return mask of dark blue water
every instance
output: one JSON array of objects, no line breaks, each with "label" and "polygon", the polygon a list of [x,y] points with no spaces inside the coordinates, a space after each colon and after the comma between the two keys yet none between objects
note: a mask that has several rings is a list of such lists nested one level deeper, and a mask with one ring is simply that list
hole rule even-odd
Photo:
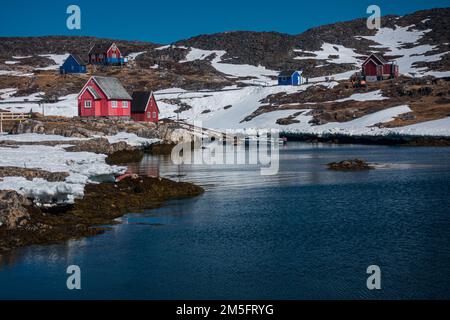
[{"label": "dark blue water", "polygon": [[[175,166],[166,157],[147,157],[139,164],[130,164],[130,170],[196,182],[208,190],[200,197],[169,202],[165,207],[140,214],[129,214],[103,235],[59,245],[29,247],[2,258],[0,273],[0,298],[64,298],[213,299],[356,299],[450,298],[450,148],[419,148],[375,146],[338,146],[289,143],[281,152],[280,173],[274,176],[261,176],[255,167],[243,166],[237,167]],[[380,165],[376,170],[360,172],[335,172],[325,169],[326,162],[361,157]],[[66,267],[72,264],[80,265],[82,273],[82,291],[69,291],[66,287]],[[366,268],[373,264],[381,266],[381,290],[369,291],[366,286]]]}]

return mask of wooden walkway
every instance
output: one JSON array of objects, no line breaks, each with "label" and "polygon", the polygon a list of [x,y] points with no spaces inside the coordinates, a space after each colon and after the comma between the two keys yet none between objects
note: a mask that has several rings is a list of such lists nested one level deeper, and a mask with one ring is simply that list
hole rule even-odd
[{"label": "wooden walkway", "polygon": [[224,132],[219,131],[212,129],[204,128],[191,124],[184,122],[178,121],[177,124],[184,129],[185,129],[192,132],[200,132],[205,133],[212,136],[217,136],[219,137],[225,134]]},{"label": "wooden walkway", "polygon": [[210,138],[214,137],[217,141],[221,141],[223,142],[235,144],[235,145],[243,141],[242,137],[238,137],[242,135],[240,134],[233,134],[228,133],[228,136],[226,132],[213,129],[196,126],[195,125],[180,121],[179,121],[175,123],[182,128],[186,130],[187,130],[193,134],[197,132],[197,133],[201,133],[206,135]]}]

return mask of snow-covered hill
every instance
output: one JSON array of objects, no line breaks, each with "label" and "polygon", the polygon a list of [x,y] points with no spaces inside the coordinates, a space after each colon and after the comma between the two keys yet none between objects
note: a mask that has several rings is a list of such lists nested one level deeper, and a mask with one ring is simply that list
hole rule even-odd
[{"label": "snow-covered hill", "polygon": [[[383,27],[378,30],[368,30],[363,19],[315,28],[299,36],[285,36],[288,47],[276,48],[278,56],[273,57],[271,52],[266,51],[254,55],[241,47],[245,39],[250,40],[249,48],[280,42],[281,35],[272,33],[250,35],[245,32],[235,32],[197,37],[160,49],[164,51],[181,50],[185,56],[179,63],[199,61],[209,64],[227,78],[238,83],[252,84],[256,87],[236,88],[232,90],[194,93],[190,92],[169,95],[165,92],[157,92],[164,117],[184,119],[188,121],[202,121],[205,126],[215,128],[274,128],[320,134],[325,132],[358,133],[364,134],[409,133],[444,134],[450,130],[432,130],[434,122],[417,127],[413,125],[400,129],[392,129],[373,127],[374,125],[392,121],[398,116],[418,111],[412,110],[402,102],[385,110],[346,123],[333,122],[320,126],[311,125],[312,117],[308,109],[301,110],[295,103],[292,111],[285,107],[281,110],[268,110],[248,121],[244,120],[265,104],[260,101],[270,95],[299,93],[312,86],[333,87],[336,83],[324,82],[327,76],[335,81],[348,79],[355,71],[359,70],[364,59],[371,53],[378,53],[398,64],[401,75],[411,79],[429,76],[438,78],[450,77],[450,47],[448,41],[442,43],[442,29],[448,29],[450,18],[450,9],[440,9],[420,12],[402,17],[391,16],[383,18]],[[297,87],[277,87],[274,76],[284,67],[289,67],[293,65],[303,67],[305,75],[310,79],[310,84]],[[276,120],[288,118],[295,124],[279,125]],[[369,95],[363,94],[359,101],[376,101]],[[352,97],[337,99],[336,102],[357,100]],[[177,115],[180,105],[184,106],[183,111]],[[447,101],[442,107],[448,108]],[[270,66],[280,66],[270,70]],[[446,15],[449,19],[443,20]],[[372,123],[373,118],[378,120]]]},{"label": "snow-covered hill", "polygon": [[[387,128],[398,125],[406,126],[398,132],[412,132],[416,129],[433,134],[428,128],[437,123],[419,126],[415,123],[444,118],[450,114],[449,84],[443,80],[436,84],[434,78],[450,77],[450,47],[448,33],[450,26],[450,8],[421,11],[404,16],[388,16],[382,18],[382,28],[378,30],[367,30],[365,18],[317,27],[298,35],[289,35],[272,32],[231,32],[199,36],[160,47],[150,43],[119,42],[131,62],[128,67],[90,70],[96,74],[117,76],[128,90],[152,90],[156,92],[162,118],[181,119],[188,121],[202,121],[205,126],[220,129],[270,128],[314,133],[337,132],[372,134],[391,132],[398,129],[382,128],[384,122]],[[7,111],[38,112],[48,115],[73,116],[77,114],[76,95],[88,77],[84,75],[62,78],[56,74],[57,67],[72,49],[82,56],[96,39],[79,37],[49,38],[45,40],[8,38],[0,43],[0,108]],[[402,78],[392,85],[370,85],[367,93],[350,89],[344,83],[360,66],[363,61],[372,51],[398,63]],[[309,84],[296,87],[276,86],[276,77],[279,71],[288,68],[301,69],[309,80]],[[58,96],[59,102],[39,105],[32,101]],[[445,119],[438,123],[441,129],[447,123]],[[38,48],[35,55],[31,44]],[[415,79],[422,79],[418,87]],[[328,101],[321,98],[329,95]]]}]

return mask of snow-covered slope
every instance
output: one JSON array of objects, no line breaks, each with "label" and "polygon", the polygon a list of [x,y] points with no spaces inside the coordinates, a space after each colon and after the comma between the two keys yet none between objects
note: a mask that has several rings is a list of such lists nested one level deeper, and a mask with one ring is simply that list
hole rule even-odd
[{"label": "snow-covered slope", "polygon": [[[362,36],[361,38],[373,41],[378,44],[370,46],[377,52],[381,49],[387,49],[385,54],[391,56],[399,56],[398,58],[392,59],[398,64],[400,73],[405,75],[424,76],[434,73],[426,67],[418,67],[414,64],[421,62],[435,62],[441,60],[442,57],[450,53],[450,51],[432,54],[440,45],[419,44],[419,42],[425,34],[432,32],[432,29],[420,30],[416,29],[414,25],[404,27],[396,26],[393,28],[380,28],[374,36]],[[443,76],[443,74],[435,73],[434,76]]]},{"label": "snow-covered slope", "polygon": [[313,85],[324,86],[331,86],[335,83],[319,83],[299,86],[249,86],[241,88],[226,88],[220,91],[185,92],[185,93],[167,93],[171,91],[159,91],[155,93],[161,112],[161,117],[175,119],[177,115],[173,112],[179,108],[179,106],[165,102],[169,99],[177,99],[193,108],[181,113],[180,118],[187,121],[202,121],[205,126],[212,128],[235,128],[247,116],[258,109],[262,104],[261,100],[272,94],[281,93],[298,93]]}]

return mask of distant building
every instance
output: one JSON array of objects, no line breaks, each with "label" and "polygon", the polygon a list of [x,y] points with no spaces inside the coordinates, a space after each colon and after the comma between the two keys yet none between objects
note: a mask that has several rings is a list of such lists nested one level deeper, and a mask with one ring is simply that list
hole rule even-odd
[{"label": "distant building", "polygon": [[398,66],[393,62],[387,62],[384,58],[380,56],[375,54],[371,54],[362,64],[362,75],[364,79],[368,82],[379,81],[389,79],[393,79],[397,78],[399,74],[399,70]]},{"label": "distant building", "polygon": [[134,92],[132,95],[132,101],[131,118],[135,121],[152,122],[156,123],[159,119],[159,109],[155,98],[152,92]]},{"label": "distant building", "polygon": [[94,45],[91,49],[88,54],[89,62],[91,64],[116,65],[121,65],[127,62],[120,50],[115,43],[109,44],[104,43],[100,43]]},{"label": "distant building", "polygon": [[84,117],[123,117],[130,118],[131,114],[132,98],[125,89],[117,78],[94,76],[90,78],[81,91],[78,96],[78,104],[79,116]]},{"label": "distant building", "polygon": [[300,85],[306,82],[305,78],[302,75],[302,71],[290,70],[286,70],[281,72],[278,76],[278,85]]},{"label": "distant building", "polygon": [[81,57],[77,55],[71,54],[64,62],[62,66],[60,66],[60,74],[81,73],[86,73],[86,64]]}]

